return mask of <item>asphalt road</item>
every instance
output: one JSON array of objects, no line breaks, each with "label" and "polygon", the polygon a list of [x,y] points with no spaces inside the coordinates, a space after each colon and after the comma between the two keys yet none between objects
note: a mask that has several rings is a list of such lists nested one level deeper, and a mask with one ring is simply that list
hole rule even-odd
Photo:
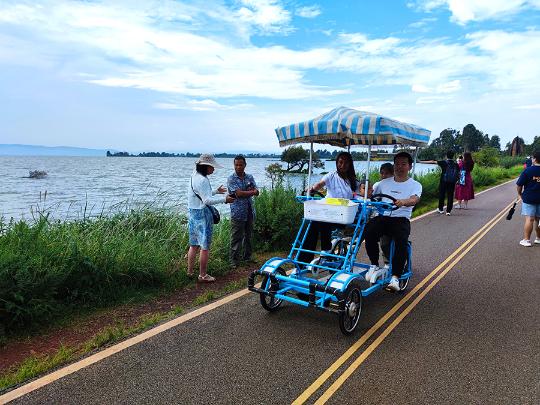
[{"label": "asphalt road", "polygon": [[[540,288],[540,244],[527,249],[518,245],[522,230],[519,207],[512,221],[500,220],[481,239],[462,245],[514,199],[515,187],[511,182],[476,197],[468,210],[455,210],[450,217],[432,214],[413,222],[412,231],[414,276],[409,287],[409,292],[458,248],[472,247],[453,267],[442,266],[437,274],[449,270],[426,294],[427,283],[364,343],[314,391],[305,403],[313,403],[322,396],[331,404],[424,404],[445,403],[540,404]],[[406,296],[382,291],[367,297],[358,329],[353,336],[345,337],[340,332],[336,316],[287,304],[278,312],[270,314],[263,310],[256,295],[249,294],[140,343],[17,399],[14,403],[97,404],[109,403],[246,404],[277,404],[293,402],[393,307]],[[393,330],[385,332],[394,320]]]}]

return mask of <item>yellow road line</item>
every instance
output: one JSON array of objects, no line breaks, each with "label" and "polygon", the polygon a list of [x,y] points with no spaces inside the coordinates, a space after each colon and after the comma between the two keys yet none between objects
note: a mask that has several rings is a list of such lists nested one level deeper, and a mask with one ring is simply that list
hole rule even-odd
[{"label": "yellow road line", "polygon": [[467,248],[477,236],[481,234],[486,228],[497,221],[500,215],[508,210],[511,204],[506,207],[461,245],[418,284],[374,325],[356,342],[341,356],[298,397],[292,404],[297,405],[305,403],[328,379],[334,373],[372,336],[404,305],[426,284],[443,268],[458,255],[462,250]]},{"label": "yellow road line", "polygon": [[447,273],[454,268],[457,263],[505,216],[507,211],[513,203],[513,202],[497,215],[489,226],[484,226],[481,235],[475,240],[453,260],[451,264],[436,277],[399,315],[368,347],[323,394],[314,404],[325,404],[328,400],[343,384],[352,374],[369,356],[384,340],[397,326],[416,306],[429,292],[436,284],[438,284]]}]

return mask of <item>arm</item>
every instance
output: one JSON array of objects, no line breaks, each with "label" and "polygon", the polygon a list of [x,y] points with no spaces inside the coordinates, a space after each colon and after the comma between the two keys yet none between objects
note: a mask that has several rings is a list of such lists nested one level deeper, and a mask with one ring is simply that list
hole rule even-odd
[{"label": "arm", "polygon": [[196,177],[193,181],[193,187],[195,192],[199,195],[201,199],[203,204],[208,205],[213,205],[221,203],[227,202],[225,195],[219,194],[214,196],[214,194],[209,181],[207,178]]},{"label": "arm", "polygon": [[522,199],[522,195],[523,187],[522,185],[517,185],[517,193],[520,199]]},{"label": "arm", "polygon": [[311,192],[317,191],[324,187],[326,184],[323,178],[322,180],[321,180],[313,185],[310,189],[308,186],[308,190]]},{"label": "arm", "polygon": [[399,207],[406,206],[414,206],[419,202],[420,198],[416,195],[412,195],[407,199],[399,199],[394,202],[395,205]]}]

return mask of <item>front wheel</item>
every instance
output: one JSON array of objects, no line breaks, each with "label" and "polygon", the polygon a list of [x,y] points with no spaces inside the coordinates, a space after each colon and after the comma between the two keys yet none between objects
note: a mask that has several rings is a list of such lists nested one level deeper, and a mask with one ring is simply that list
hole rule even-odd
[{"label": "front wheel", "polygon": [[339,325],[343,334],[348,335],[352,334],[358,324],[362,310],[362,301],[361,286],[358,280],[354,279],[349,284],[345,292],[345,298],[342,305],[342,310],[339,315]]},{"label": "front wheel", "polygon": [[[260,292],[260,301],[263,308],[269,312],[273,312],[277,310],[282,304],[283,300]],[[272,287],[269,275],[264,275],[261,285],[261,288],[265,289],[268,288],[271,292],[276,292],[279,288]],[[276,270],[276,273],[282,275],[286,275],[286,273],[281,267]]]}]

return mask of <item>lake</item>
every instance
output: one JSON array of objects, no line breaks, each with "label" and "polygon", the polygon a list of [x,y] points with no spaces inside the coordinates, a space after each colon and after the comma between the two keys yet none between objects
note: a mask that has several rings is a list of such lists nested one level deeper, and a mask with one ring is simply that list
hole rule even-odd
[{"label": "lake", "polygon": [[[73,219],[97,215],[103,212],[107,214],[142,205],[151,205],[155,207],[166,207],[178,212],[186,212],[186,202],[185,197],[189,183],[188,179],[193,170],[196,158],[104,157],[53,157],[49,156],[13,157],[0,156],[0,217],[20,219],[32,219],[39,212],[50,212],[51,216],[57,219]],[[265,168],[270,164],[278,162],[272,159],[254,158],[248,159],[246,171],[254,176],[260,188],[270,186],[270,181],[265,175]],[[233,171],[233,158],[217,158],[218,162],[225,167],[217,170],[209,177],[213,188],[226,183],[228,177]],[[290,175],[286,177],[286,183],[297,189],[301,189],[304,175]],[[318,169],[313,177],[312,183],[321,177],[321,172],[335,170],[335,161],[325,162],[325,169]],[[48,176],[42,179],[28,179],[29,171],[42,170],[47,172]],[[436,165],[417,164],[416,173],[434,170]],[[356,172],[365,172],[366,162],[355,162]],[[219,205],[220,212],[227,213],[228,207],[224,205]],[[372,162],[372,167],[379,167],[383,162]]]}]

